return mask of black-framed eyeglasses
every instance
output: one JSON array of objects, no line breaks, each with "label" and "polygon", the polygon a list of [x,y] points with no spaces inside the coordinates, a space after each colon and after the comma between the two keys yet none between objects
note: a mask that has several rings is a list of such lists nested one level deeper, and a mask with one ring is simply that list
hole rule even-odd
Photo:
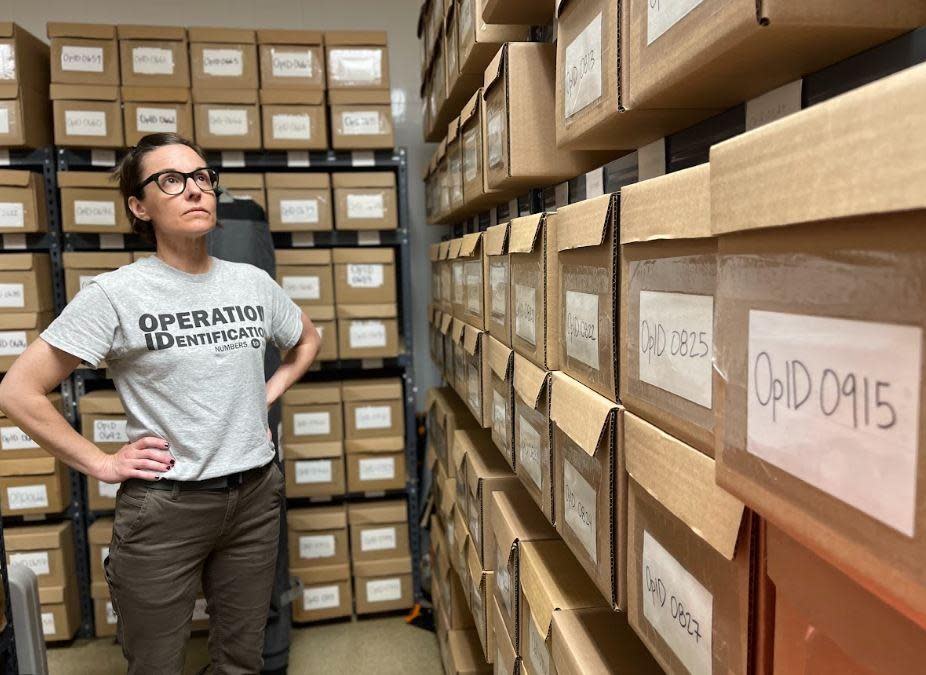
[{"label": "black-framed eyeglasses", "polygon": [[215,191],[219,183],[218,171],[209,167],[202,167],[189,172],[182,172],[174,170],[161,171],[151,175],[140,184],[136,196],[140,196],[146,186],[153,181],[163,193],[173,196],[181,194],[185,191],[188,179],[192,179],[199,189],[209,192]]}]

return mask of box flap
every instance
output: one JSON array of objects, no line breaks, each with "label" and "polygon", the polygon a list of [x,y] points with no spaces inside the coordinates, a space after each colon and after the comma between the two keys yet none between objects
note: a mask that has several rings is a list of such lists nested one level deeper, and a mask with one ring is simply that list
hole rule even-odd
[{"label": "box flap", "polygon": [[74,84],[56,84],[52,83],[49,87],[49,99],[54,100],[97,101],[119,101],[120,93],[119,86]]},{"label": "box flap", "polygon": [[507,380],[511,372],[513,350],[507,347],[487,333],[488,345],[488,359],[491,370],[500,380]]},{"label": "box flap", "polygon": [[452,260],[457,258],[460,254],[460,250],[462,245],[462,238],[456,238],[449,241],[449,246],[448,259]]},{"label": "box flap", "polygon": [[254,30],[230,28],[196,27],[190,27],[188,30],[188,37],[190,42],[204,42],[242,44],[251,44],[255,43],[256,38]]},{"label": "box flap", "polygon": [[109,414],[124,414],[124,409],[121,400],[117,391],[113,390],[100,389],[86,393],[78,399],[78,410],[80,414],[92,414],[96,413]]},{"label": "box flap", "polygon": [[280,267],[306,265],[331,265],[331,251],[328,249],[275,249],[277,272],[281,272]]},{"label": "box flap", "polygon": [[[484,592],[485,577],[486,571],[482,569],[482,565],[475,547],[471,546],[467,551],[466,560],[467,573],[471,585],[478,589],[480,593]],[[478,620],[481,620],[480,617],[474,617]],[[487,608],[483,607],[484,611]]]},{"label": "box flap", "polygon": [[343,529],[347,528],[347,514],[343,505],[327,507],[319,507],[300,509],[287,509],[287,522],[290,530],[299,531],[309,531]]},{"label": "box flap", "polygon": [[382,105],[391,105],[391,96],[389,90],[347,89],[329,90],[328,95],[329,100],[332,105],[353,106]]},{"label": "box flap", "polygon": [[479,246],[482,240],[483,232],[475,232],[467,234],[462,237],[459,255],[458,257],[465,258],[478,257]]},{"label": "box flap", "polygon": [[405,447],[405,442],[403,436],[391,436],[393,437],[370,438],[348,440],[344,442],[344,446],[346,454],[375,453],[393,453],[403,451]]},{"label": "box flap", "polygon": [[394,263],[395,257],[395,250],[392,248],[337,248],[333,250],[333,260],[335,264],[358,263],[379,263],[390,264]]},{"label": "box flap", "polygon": [[65,251],[63,255],[63,268],[68,269],[114,269],[133,262],[132,252],[107,251]]},{"label": "box flap", "polygon": [[453,319],[452,315],[448,313],[443,313],[441,320],[440,327],[440,331],[443,335],[447,335]]},{"label": "box flap", "polygon": [[444,161],[446,154],[446,138],[442,138],[438,143],[434,156],[436,163],[439,164]]},{"label": "box flap", "polygon": [[552,373],[537,366],[519,354],[515,353],[513,361],[513,378],[514,390],[519,397],[536,410],[539,406],[544,387],[550,385]]},{"label": "box flap", "polygon": [[540,213],[513,219],[510,224],[510,228],[509,253],[532,253],[538,240],[538,236],[546,218],[546,213]]},{"label": "box flap", "polygon": [[351,380],[341,383],[342,401],[394,400],[403,398],[402,381],[398,378],[383,378],[379,379]]},{"label": "box flap", "polygon": [[480,344],[480,337],[487,334],[483,331],[475,328],[465,323],[463,338],[463,346],[465,350],[470,356],[474,356]]},{"label": "box flap", "polygon": [[29,525],[12,527],[8,525],[4,528],[4,538],[6,551],[46,550],[62,548],[66,543],[66,535],[70,533],[70,521],[52,524],[33,526]]},{"label": "box flap", "polygon": [[331,383],[305,383],[295,384],[284,393],[282,398],[284,406],[296,405],[337,403],[341,401],[340,386],[338,382]]},{"label": "box flap", "polygon": [[325,102],[325,92],[321,90],[301,89],[259,89],[259,96],[260,103],[266,105],[323,105]]},{"label": "box flap", "polygon": [[324,34],[324,41],[327,46],[354,45],[382,45],[384,46],[388,44],[388,35],[386,31],[326,31]]},{"label": "box flap", "polygon": [[304,45],[323,45],[323,35],[321,31],[288,29],[284,30],[278,29],[260,29],[256,31],[256,37],[258,44]]},{"label": "box flap", "polygon": [[21,459],[0,459],[0,476],[30,476],[34,475],[39,476],[54,474],[56,470],[56,459],[50,455],[46,457],[40,457]]},{"label": "box flap", "polygon": [[295,189],[302,188],[323,189],[329,187],[330,183],[328,174],[322,173],[305,173],[301,172],[293,173],[269,172],[264,174],[264,180],[266,188],[270,189],[279,188],[291,188]]},{"label": "box flap", "polygon": [[432,263],[439,261],[440,257],[440,244],[434,243],[429,246],[429,259]]},{"label": "box flap", "polygon": [[94,523],[88,527],[88,539],[91,544],[105,545],[109,545],[111,541],[114,522],[112,518],[101,518],[94,521]]},{"label": "box flap", "polygon": [[352,305],[348,305],[338,304],[337,309],[339,318],[352,319],[388,319],[397,317],[397,305],[392,304]]},{"label": "box flap", "polygon": [[439,243],[439,260],[445,260],[449,258],[450,240],[446,240]]},{"label": "box flap", "polygon": [[111,173],[107,171],[69,171],[57,171],[57,180],[59,187],[93,187],[113,189],[118,189],[118,179]]},{"label": "box flap", "polygon": [[338,441],[299,443],[284,441],[284,452],[286,460],[301,459],[313,459],[342,458],[344,453],[343,443]]},{"label": "box flap", "polygon": [[256,105],[258,102],[258,90],[254,89],[210,88],[192,89],[193,102],[199,104],[219,104],[242,105]]},{"label": "box flap", "polygon": [[715,484],[715,461],[631,413],[624,415],[624,448],[628,472],[635,481],[676,517],[690,527],[692,531],[729,560],[733,559],[745,507],[741,502]]},{"label": "box flap", "polygon": [[315,585],[340,581],[349,582],[350,578],[350,567],[349,563],[343,563],[341,564],[320,566],[301,569],[293,573],[299,577],[305,585]]},{"label": "box flap", "polygon": [[507,254],[507,248],[509,228],[509,223],[503,223],[488,228],[484,233],[485,247],[485,254],[488,256],[499,256]]},{"label": "box flap", "polygon": [[173,41],[182,41],[186,40],[186,28],[179,26],[127,25],[123,24],[116,27],[117,37],[121,40],[137,39],[144,40]]},{"label": "box flap", "polygon": [[354,577],[373,577],[393,575],[410,574],[412,569],[411,557],[405,557],[385,560],[365,561],[353,561]]},{"label": "box flap", "polygon": [[220,176],[220,185],[223,187],[243,189],[264,189],[264,173],[246,173],[228,172]]},{"label": "box flap", "polygon": [[58,38],[62,37],[71,38],[100,39],[116,39],[116,26],[111,24],[79,23],[57,22],[47,22],[47,36],[50,38]]},{"label": "box flap", "polygon": [[644,241],[711,237],[710,169],[707,163],[698,166],[671,173],[621,188],[620,229],[621,244]]},{"label": "box flap", "polygon": [[555,222],[558,250],[563,251],[592,246],[599,246],[604,242],[611,219],[614,200],[613,195],[607,194],[595,198],[560,208],[557,212]]},{"label": "box flap", "polygon": [[463,107],[459,116],[461,130],[470,121],[471,121],[479,110],[480,103],[482,96],[483,89],[480,86],[472,97]]},{"label": "box flap", "polygon": [[463,337],[466,326],[466,324],[459,320],[453,317],[452,322],[452,329],[451,336],[453,341],[458,344],[462,344]]},{"label": "box flap", "polygon": [[348,518],[350,525],[385,524],[400,523],[404,524],[408,522],[407,503],[403,500],[396,500],[392,501],[359,503],[348,504]]},{"label": "box flap", "polygon": [[521,541],[546,540],[556,540],[558,536],[553,527],[544,515],[537,507],[531,496],[526,491],[513,491],[507,492],[495,491],[491,496],[490,520],[496,543],[500,550],[510,552],[513,547]]},{"label": "box flap", "polygon": [[448,124],[448,128],[446,140],[448,145],[459,140],[460,122],[460,118],[456,117]]},{"label": "box flap", "polygon": [[29,185],[33,178],[33,174],[29,171],[23,170],[13,170],[5,169],[0,171],[0,185],[5,186],[20,187],[24,187]]},{"label": "box flap", "polygon": [[590,456],[594,456],[612,416],[618,409],[618,405],[557,370],[553,375],[551,403],[551,418],[561,430],[565,433]]},{"label": "box flap", "polygon": [[335,188],[391,188],[396,186],[395,175],[391,172],[375,172],[365,173],[355,172],[353,173],[336,173],[332,174],[332,183]]},{"label": "box flap", "polygon": [[189,89],[184,87],[161,87],[139,86],[121,86],[121,92],[122,100],[126,102],[152,102],[175,103],[186,103],[190,102],[191,98]]},{"label": "box flap", "polygon": [[504,77],[507,58],[508,44],[504,43],[492,59],[486,69],[484,75],[484,82],[482,90],[482,98],[485,99],[488,95],[490,90]]}]

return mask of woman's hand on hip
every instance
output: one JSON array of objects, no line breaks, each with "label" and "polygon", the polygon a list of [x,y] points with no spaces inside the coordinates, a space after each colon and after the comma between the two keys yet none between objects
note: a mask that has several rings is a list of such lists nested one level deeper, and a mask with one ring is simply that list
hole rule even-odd
[{"label": "woman's hand on hip", "polygon": [[147,480],[158,480],[166,476],[162,475],[171,470],[175,464],[175,460],[169,451],[169,443],[163,439],[155,437],[144,437],[134,442],[124,445],[118,452],[112,455],[107,455],[95,477],[104,483],[119,483],[132,478]]}]

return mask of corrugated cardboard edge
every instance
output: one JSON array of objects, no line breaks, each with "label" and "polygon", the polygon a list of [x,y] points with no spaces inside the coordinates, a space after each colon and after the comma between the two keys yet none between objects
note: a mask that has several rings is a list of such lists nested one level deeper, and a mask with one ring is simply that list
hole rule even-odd
[{"label": "corrugated cardboard edge", "polygon": [[557,250],[563,251],[592,246],[600,246],[604,241],[611,219],[614,202],[614,195],[608,194],[560,208],[554,223],[557,230]]},{"label": "corrugated cardboard edge", "polygon": [[440,241],[439,248],[439,260],[447,260],[449,256],[450,240],[441,242]]},{"label": "corrugated cardboard edge", "polygon": [[485,243],[484,248],[486,256],[501,256],[507,254],[507,246],[509,227],[509,223],[503,223],[487,228],[484,234]]},{"label": "corrugated cardboard edge", "polygon": [[657,240],[711,237],[710,165],[706,163],[698,166],[671,173],[621,188],[620,229],[620,244]]},{"label": "corrugated cardboard edge", "polygon": [[471,98],[463,107],[459,116],[461,130],[476,114],[479,110],[479,106],[482,95],[483,89],[480,87]]},{"label": "corrugated cardboard edge", "polygon": [[487,334],[488,342],[488,359],[490,368],[495,375],[503,381],[508,379],[512,365],[512,357],[513,351],[500,342]]},{"label": "corrugated cardboard edge", "polygon": [[519,354],[515,353],[513,361],[513,383],[516,394],[525,402],[535,409],[539,406],[543,390],[551,381],[552,373],[537,366]]},{"label": "corrugated cardboard edge", "polygon": [[546,217],[546,213],[540,213],[513,219],[510,225],[509,248],[509,253],[529,253],[533,252],[539,239],[539,233]]},{"label": "corrugated cardboard edge", "polygon": [[553,373],[550,417],[558,427],[590,456],[594,456],[612,416],[619,409],[618,405],[562,373],[558,371]]},{"label": "corrugated cardboard edge", "polygon": [[467,258],[478,257],[479,246],[482,241],[483,234],[482,232],[468,233],[462,237],[460,249],[458,257]]}]

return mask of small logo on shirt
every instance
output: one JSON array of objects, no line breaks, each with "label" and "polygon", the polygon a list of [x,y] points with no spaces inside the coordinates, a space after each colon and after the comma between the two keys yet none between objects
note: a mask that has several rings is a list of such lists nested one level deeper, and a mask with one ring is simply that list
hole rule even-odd
[{"label": "small logo on shirt", "polygon": [[259,339],[255,338],[251,340],[251,344],[253,348],[257,349],[261,346],[261,342]]}]

